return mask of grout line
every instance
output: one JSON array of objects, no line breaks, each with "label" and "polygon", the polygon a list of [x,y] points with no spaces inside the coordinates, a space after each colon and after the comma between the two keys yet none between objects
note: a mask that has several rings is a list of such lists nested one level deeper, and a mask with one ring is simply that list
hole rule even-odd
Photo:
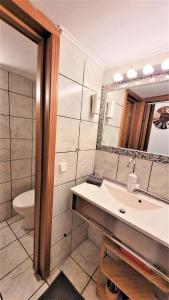
[{"label": "grout line", "polygon": [[[13,199],[12,195],[13,193],[12,188],[12,164],[11,160],[12,156],[11,158],[12,145],[11,134],[12,136],[11,129],[11,120],[9,116],[9,133],[10,149],[10,182],[11,198],[11,211],[10,215],[12,216],[12,197]],[[9,111],[9,115],[10,117],[11,109],[10,104],[10,100],[9,85],[9,71],[8,73],[8,95]]]},{"label": "grout line", "polygon": [[[60,152],[55,152],[55,154],[69,153],[76,153],[77,151],[81,152],[84,151],[96,151],[96,147],[95,149],[81,149],[77,148],[77,150],[67,151],[62,151],[64,152],[58,151]],[[83,175],[83,177],[84,177],[84,176]]]},{"label": "grout line", "polygon": [[16,269],[21,265],[27,260],[31,258],[29,257],[26,258],[20,263],[10,271],[0,279],[1,280],[5,278],[6,277]]},{"label": "grout line", "polygon": [[150,171],[148,182],[147,189],[146,190],[148,191],[151,177],[153,165],[153,162],[151,162],[151,166]]},{"label": "grout line", "polygon": [[[33,296],[42,288],[45,283],[47,283],[44,279],[42,285],[38,287],[39,288],[35,290],[35,292],[28,298],[24,300],[30,300],[32,297]],[[43,294],[45,291],[42,293]],[[49,286],[49,285],[48,284],[48,286]],[[38,299],[39,299],[39,298],[38,297]]]},{"label": "grout line", "polygon": [[120,155],[118,153],[118,157],[117,164],[116,173],[115,180],[117,180],[117,176],[119,167],[119,163]]},{"label": "grout line", "polygon": [[59,115],[58,113],[57,117],[69,119],[74,120],[86,122],[98,124],[98,122],[85,119],[78,118],[68,117],[70,116]]}]

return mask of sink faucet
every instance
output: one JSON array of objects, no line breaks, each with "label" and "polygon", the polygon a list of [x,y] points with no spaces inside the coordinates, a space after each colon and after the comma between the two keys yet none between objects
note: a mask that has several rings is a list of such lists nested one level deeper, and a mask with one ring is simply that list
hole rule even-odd
[{"label": "sink faucet", "polygon": [[132,170],[134,174],[135,169],[135,165],[136,163],[135,158],[131,157],[128,163],[127,164],[128,169],[130,167],[132,162],[133,162],[133,169]]}]

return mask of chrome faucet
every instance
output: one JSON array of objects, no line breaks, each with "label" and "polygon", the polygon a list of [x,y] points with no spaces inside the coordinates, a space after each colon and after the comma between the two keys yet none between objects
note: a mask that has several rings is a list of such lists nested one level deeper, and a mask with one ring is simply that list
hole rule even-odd
[{"label": "chrome faucet", "polygon": [[132,170],[134,174],[136,162],[135,158],[131,157],[128,163],[127,164],[128,169],[130,167],[132,162],[133,162],[133,166]]}]

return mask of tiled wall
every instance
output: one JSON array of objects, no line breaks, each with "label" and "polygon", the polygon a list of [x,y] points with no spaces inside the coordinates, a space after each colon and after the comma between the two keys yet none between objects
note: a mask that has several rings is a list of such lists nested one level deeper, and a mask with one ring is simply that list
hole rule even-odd
[{"label": "tiled wall", "polygon": [[[138,183],[140,184],[140,188],[148,191],[156,195],[164,198],[169,200],[169,183],[168,185],[169,177],[169,164],[162,163],[149,161],[144,159],[140,159],[136,158],[136,162],[135,171],[138,177]],[[96,155],[95,164],[95,169],[101,172],[104,176],[122,183],[127,184],[128,175],[132,170],[126,166],[129,161],[129,156],[114,154],[116,153],[110,153],[102,151],[97,151]]]},{"label": "tiled wall", "polygon": [[[65,259],[64,258],[80,244],[87,236],[88,226],[80,219],[70,213],[71,201],[71,194],[69,188],[84,181],[87,175],[93,173],[94,169],[94,165],[96,144],[98,121],[98,115],[93,115],[90,113],[91,109],[91,95],[101,91],[103,73],[101,68],[93,62],[80,50],[67,39],[61,35],[59,89],[57,128],[56,149],[53,209],[52,234],[51,261],[51,270]],[[61,172],[60,167],[60,163],[67,163],[67,171]]]},{"label": "tiled wall", "polygon": [[32,188],[34,177],[34,148],[33,133],[35,125],[35,97],[34,92],[35,90],[33,81],[18,75],[11,73],[4,69],[0,69],[0,222],[10,217],[13,213],[11,202],[14,197],[23,192]]}]

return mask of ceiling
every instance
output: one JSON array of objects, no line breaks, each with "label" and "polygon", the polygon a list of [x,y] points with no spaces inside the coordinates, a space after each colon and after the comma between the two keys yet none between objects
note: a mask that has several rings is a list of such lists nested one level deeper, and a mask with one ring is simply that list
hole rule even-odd
[{"label": "ceiling", "polygon": [[104,65],[106,69],[133,62],[169,50],[169,0],[114,0],[110,1],[102,0],[93,1],[81,0],[76,1],[68,0],[64,1],[52,0],[31,0],[32,3],[44,13],[57,25],[61,25],[91,53]]},{"label": "ceiling", "polygon": [[129,89],[132,91],[136,94],[142,98],[152,97],[156,96],[169,95],[169,81],[165,81],[165,82],[154,83],[140,86],[134,87]]},{"label": "ceiling", "polygon": [[13,28],[7,24],[0,20],[0,42],[1,40],[0,47],[0,65],[10,71],[15,72],[18,74],[20,74],[29,78],[34,79],[36,75],[37,55],[37,45]]}]

